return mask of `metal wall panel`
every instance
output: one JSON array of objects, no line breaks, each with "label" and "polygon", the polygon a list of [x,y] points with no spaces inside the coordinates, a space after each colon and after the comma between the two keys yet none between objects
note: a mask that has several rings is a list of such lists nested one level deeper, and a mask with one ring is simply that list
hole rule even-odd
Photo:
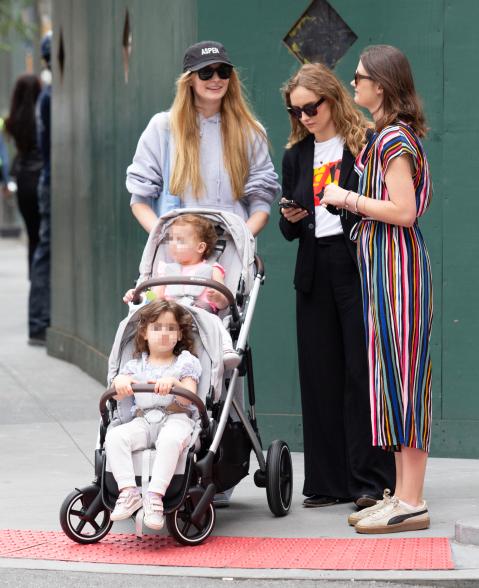
[{"label": "metal wall panel", "polygon": [[[170,105],[175,78],[180,73],[184,48],[196,40],[196,3],[192,0],[180,0],[173,3],[164,0],[110,0],[81,2],[56,0],[53,6],[54,37],[53,160],[53,255],[52,276],[53,306],[52,327],[49,337],[49,352],[74,362],[103,381],[105,374],[105,363],[117,325],[127,310],[120,297],[137,276],[140,257],[147,236],[130,214],[129,197],[124,184],[126,168],[133,156],[139,136],[152,116]],[[129,14],[132,42],[128,83],[124,76],[122,43],[126,10]],[[61,32],[63,37],[65,53],[64,72],[61,77],[57,55]]]},{"label": "metal wall panel", "polygon": [[[478,456],[479,452],[467,439],[478,424],[469,419],[478,419],[479,401],[476,389],[478,363],[474,361],[478,317],[473,290],[478,282],[477,257],[478,243],[474,231],[477,203],[475,199],[472,173],[467,179],[462,164],[464,153],[477,135],[478,118],[473,105],[476,94],[477,77],[469,73],[476,71],[477,39],[473,29],[479,10],[479,5],[473,0],[464,2],[437,0],[361,0],[329,0],[332,6],[359,38],[338,63],[334,71],[348,85],[356,68],[361,48],[371,44],[385,43],[398,46],[408,55],[413,68],[418,89],[424,101],[431,131],[425,142],[434,180],[434,197],[430,210],[420,222],[428,244],[433,268],[435,314],[432,345],[433,367],[433,410],[434,420],[433,453],[443,455]],[[278,90],[286,78],[297,70],[299,63],[282,43],[282,39],[311,2],[282,2],[246,0],[233,6],[218,0],[204,0],[199,6],[198,24],[199,38],[212,38],[224,41],[235,63],[239,65],[259,117],[266,126],[273,144],[275,165],[279,170],[282,151],[288,132],[287,118],[282,108]],[[300,440],[299,396],[294,328],[294,295],[291,283],[295,247],[281,240],[274,215],[273,220],[259,241],[261,253],[265,256],[268,279],[256,317],[254,334],[260,416],[269,432],[296,441]],[[464,216],[464,205],[458,207],[457,194],[467,201],[468,211]],[[468,92],[463,91],[467,78]]]},{"label": "metal wall panel", "polygon": [[[295,316],[295,300],[292,282],[296,251],[296,244],[286,242],[279,234],[277,205],[273,205],[270,223],[258,238],[258,251],[265,261],[266,281],[261,289],[252,329],[252,342],[257,390],[257,405],[263,439],[265,443],[274,438],[284,438],[295,448],[302,447],[301,414],[298,381]],[[255,112],[266,128],[272,145],[272,155],[276,170],[280,176],[283,149],[288,133],[288,120],[283,107],[280,91],[283,82],[295,72],[298,64],[283,44],[282,39],[307,6],[308,2],[245,1],[233,5],[214,0],[207,0],[198,4],[198,38],[218,40],[224,43],[234,64],[238,67]]]},{"label": "metal wall panel", "polygon": [[[289,126],[279,92],[284,81],[297,70],[299,63],[281,41],[309,5],[310,1],[247,0],[233,3],[216,0],[162,2],[155,0],[54,1],[54,80],[53,195],[54,203],[53,328],[49,336],[49,352],[74,362],[101,379],[116,326],[125,312],[120,296],[137,275],[137,267],[146,236],[131,217],[124,182],[126,166],[130,163],[139,135],[153,114],[169,106],[185,46],[199,39],[222,40],[240,71],[256,113],[268,130],[278,173]],[[479,121],[475,105],[478,81],[476,60],[478,40],[473,27],[479,15],[479,4],[474,0],[361,0],[328,0],[358,38],[336,65],[336,73],[348,84],[354,72],[361,49],[368,44],[389,43],[402,48],[411,60],[419,92],[423,97],[431,131],[425,144],[431,165],[435,191],[431,208],[421,223],[431,254],[435,292],[435,317],[433,331],[433,454],[478,457],[479,450],[474,443],[479,418],[478,369],[475,340],[479,319],[474,292],[479,281],[477,232],[475,222],[478,207],[473,173],[463,163],[473,159]],[[259,417],[264,442],[278,436],[287,439],[295,449],[301,448],[301,424],[295,336],[295,300],[292,280],[296,246],[282,240],[277,226],[278,214],[275,208],[269,225],[259,238],[259,250],[266,263],[267,278],[258,303],[252,334]],[[130,18],[132,45],[128,84],[125,80],[121,45],[126,10]],[[64,77],[60,79],[56,57],[60,28],[63,32],[66,59]]]},{"label": "metal wall panel", "polygon": [[446,0],[445,4],[444,67],[444,132],[443,137],[444,157],[443,180],[444,233],[443,256],[444,277],[443,284],[443,418],[449,421],[476,421],[475,439],[479,430],[479,399],[478,388],[479,374],[478,347],[479,318],[477,289],[479,285],[479,245],[477,221],[479,217],[479,203],[475,172],[479,126],[479,117],[477,111],[477,97],[479,85],[477,56],[478,48],[477,24],[479,15],[479,4],[473,0],[452,1]]}]

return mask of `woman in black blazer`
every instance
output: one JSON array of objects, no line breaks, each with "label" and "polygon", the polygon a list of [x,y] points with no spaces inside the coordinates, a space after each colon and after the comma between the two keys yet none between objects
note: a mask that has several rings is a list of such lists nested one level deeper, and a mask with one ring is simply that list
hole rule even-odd
[{"label": "woman in black blazer", "polygon": [[280,223],[280,229],[287,240],[299,239],[299,243],[294,281],[297,301],[296,308],[299,368],[302,405],[305,472],[304,493],[304,506],[312,507],[352,501],[360,508],[374,504],[386,487],[394,489],[394,456],[372,447],[366,350],[361,298],[361,288],[356,256],[356,247],[348,236],[358,217],[348,211],[339,212],[333,207],[325,208],[321,203],[324,186],[333,182],[348,190],[357,190],[358,177],[354,170],[354,160],[364,143],[368,132],[366,119],[356,110],[349,94],[329,69],[321,64],[306,64],[283,88],[291,123],[291,132],[283,161],[283,193]]}]

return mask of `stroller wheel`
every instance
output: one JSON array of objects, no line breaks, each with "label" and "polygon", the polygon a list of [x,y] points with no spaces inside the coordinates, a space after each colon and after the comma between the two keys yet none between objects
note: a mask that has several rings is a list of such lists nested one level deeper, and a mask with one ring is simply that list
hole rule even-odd
[{"label": "stroller wheel", "polygon": [[211,533],[215,525],[216,515],[214,506],[210,504],[203,517],[200,524],[197,526],[192,523],[191,518],[194,509],[194,505],[190,496],[187,496],[186,500],[180,508],[166,515],[166,522],[167,528],[171,536],[177,541],[182,544],[191,546],[198,545],[204,541]]},{"label": "stroller wheel", "polygon": [[284,441],[276,440],[269,446],[266,462],[266,488],[268,504],[271,511],[275,516],[285,516],[289,512],[292,500],[293,474],[291,456],[288,445]]},{"label": "stroller wheel", "polygon": [[100,486],[92,485],[81,489],[76,489],[67,496],[63,502],[60,509],[60,523],[63,531],[72,540],[82,544],[88,544],[100,541],[110,530],[113,524],[110,518],[110,511],[104,505],[101,497]]}]

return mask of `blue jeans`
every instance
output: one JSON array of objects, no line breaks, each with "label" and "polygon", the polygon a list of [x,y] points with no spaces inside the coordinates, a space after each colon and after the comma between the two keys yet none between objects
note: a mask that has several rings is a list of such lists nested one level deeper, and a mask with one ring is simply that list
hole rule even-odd
[{"label": "blue jeans", "polygon": [[50,185],[44,185],[40,182],[38,193],[38,201],[40,217],[39,242],[35,250],[32,262],[30,278],[31,281],[29,299],[29,336],[33,337],[44,334],[46,329],[50,324],[50,241],[51,227],[50,204]]}]

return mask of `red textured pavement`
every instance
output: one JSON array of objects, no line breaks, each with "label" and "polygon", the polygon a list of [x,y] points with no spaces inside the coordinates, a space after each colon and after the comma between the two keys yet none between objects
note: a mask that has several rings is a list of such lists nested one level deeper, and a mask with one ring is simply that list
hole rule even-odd
[{"label": "red textured pavement", "polygon": [[180,546],[169,537],[149,535],[140,540],[133,535],[111,533],[99,543],[90,545],[79,545],[68,539],[62,532],[18,530],[0,530],[0,557],[80,562],[218,568],[312,569],[331,570],[433,570],[454,569],[448,538],[443,537],[423,538],[360,538],[356,539],[308,538],[211,537],[202,545],[194,547]]}]

